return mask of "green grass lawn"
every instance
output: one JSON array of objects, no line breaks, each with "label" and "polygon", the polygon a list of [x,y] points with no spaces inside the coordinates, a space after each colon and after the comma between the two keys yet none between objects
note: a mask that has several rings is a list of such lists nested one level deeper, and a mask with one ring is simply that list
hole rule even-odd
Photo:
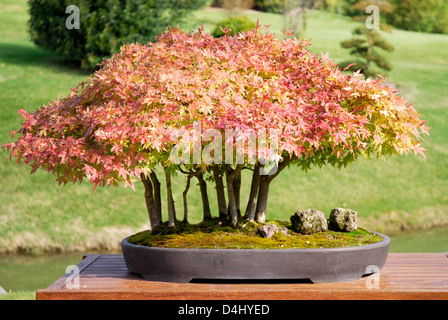
[{"label": "green grass lawn", "polygon": [[[298,209],[316,208],[328,214],[333,207],[345,206],[358,211],[363,227],[380,231],[392,231],[398,228],[415,228],[448,223],[448,141],[447,137],[448,101],[446,90],[448,82],[448,58],[444,48],[448,48],[448,36],[395,30],[386,36],[396,47],[395,52],[387,54],[394,66],[389,78],[428,120],[431,136],[426,139],[427,159],[411,155],[382,161],[361,160],[348,169],[340,171],[331,167],[313,170],[306,174],[293,167],[274,180],[269,199],[268,218],[286,220]],[[0,253],[20,248],[21,252],[33,252],[43,248],[65,250],[106,249],[116,246],[122,237],[149,227],[142,186],[137,186],[136,193],[130,189],[100,188],[93,192],[90,184],[58,186],[53,176],[43,172],[30,175],[28,166],[19,167],[10,161],[8,152],[0,152]],[[19,127],[17,110],[21,109],[32,110],[60,96],[64,96],[79,82],[88,79],[89,74],[81,71],[65,60],[38,48],[30,42],[27,30],[27,5],[25,0],[0,1],[0,145],[10,142],[9,132]],[[337,61],[349,58],[347,52],[340,47],[339,43],[350,36],[355,24],[347,18],[324,12],[315,12],[310,18],[306,37],[312,40],[311,50],[316,53],[327,52]],[[217,22],[227,15],[220,10],[200,10],[183,28],[187,30],[203,23],[206,31],[211,31]],[[250,12],[249,17],[271,26],[270,30],[281,36],[283,17],[273,14]],[[192,222],[198,222],[202,212],[199,192],[193,186],[188,196]],[[183,177],[175,177],[175,198],[178,214],[182,214]],[[212,207],[217,211],[213,189],[209,186]],[[247,185],[243,192],[243,204],[249,191]]]}]

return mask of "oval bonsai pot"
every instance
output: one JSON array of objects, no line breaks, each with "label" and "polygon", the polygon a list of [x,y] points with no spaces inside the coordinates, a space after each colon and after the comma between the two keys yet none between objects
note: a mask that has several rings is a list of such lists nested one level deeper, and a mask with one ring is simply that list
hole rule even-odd
[{"label": "oval bonsai pot", "polygon": [[350,247],[313,249],[196,249],[151,247],[132,244],[126,238],[121,242],[124,260],[129,271],[141,275],[144,279],[154,281],[187,283],[197,279],[216,280],[282,280],[299,280],[308,279],[314,283],[335,282],[358,280],[363,276],[376,272],[384,266],[389,250],[390,238],[382,234],[376,233],[384,238],[378,243]]}]

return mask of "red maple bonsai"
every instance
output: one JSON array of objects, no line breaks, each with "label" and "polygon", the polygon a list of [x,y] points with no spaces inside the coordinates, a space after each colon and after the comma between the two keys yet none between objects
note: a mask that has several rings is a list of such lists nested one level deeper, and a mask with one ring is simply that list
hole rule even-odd
[{"label": "red maple bonsai", "polygon": [[[201,29],[196,33],[188,34],[176,28],[168,28],[155,43],[126,45],[121,48],[121,52],[104,61],[88,82],[81,83],[65,98],[53,101],[32,113],[19,111],[24,120],[17,140],[4,146],[17,161],[31,165],[33,174],[39,167],[55,174],[59,183],[80,182],[87,177],[93,185],[133,186],[136,181],[142,181],[145,187],[145,197],[151,225],[154,231],[162,222],[161,184],[156,174],[156,165],[164,169],[167,184],[169,227],[177,222],[171,187],[171,175],[176,171],[187,175],[187,187],[184,192],[184,222],[188,220],[186,198],[191,177],[198,178],[202,198],[204,220],[212,217],[207,192],[207,180],[216,184],[219,218],[236,225],[240,212],[241,169],[254,170],[244,218],[250,221],[264,222],[270,182],[291,163],[306,171],[314,165],[330,165],[342,167],[356,160],[359,155],[380,157],[412,151],[424,155],[419,139],[428,129],[418,113],[391,89],[382,85],[381,80],[363,80],[359,74],[345,75],[326,55],[316,56],[306,49],[308,42],[291,39],[280,40],[259,26],[252,30],[233,36],[214,38]],[[273,163],[274,170],[268,171],[267,166]]]}]

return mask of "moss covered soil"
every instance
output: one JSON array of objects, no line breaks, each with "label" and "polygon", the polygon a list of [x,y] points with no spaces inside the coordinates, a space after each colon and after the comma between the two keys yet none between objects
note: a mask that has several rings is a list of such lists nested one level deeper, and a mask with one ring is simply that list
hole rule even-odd
[{"label": "moss covered soil", "polygon": [[177,248],[200,248],[243,249],[277,249],[300,248],[331,248],[357,246],[365,245],[380,242],[383,237],[360,228],[352,232],[337,232],[333,231],[321,232],[308,235],[298,234],[291,230],[290,222],[286,221],[269,221],[265,222],[275,224],[279,227],[286,227],[288,231],[287,235],[279,232],[270,238],[262,238],[257,231],[262,224],[250,222],[239,222],[236,228],[225,226],[217,220],[213,220],[195,224],[184,224],[180,223],[174,228],[170,229],[163,226],[152,232],[148,230],[140,232],[129,237],[128,241],[134,244],[154,247]]}]

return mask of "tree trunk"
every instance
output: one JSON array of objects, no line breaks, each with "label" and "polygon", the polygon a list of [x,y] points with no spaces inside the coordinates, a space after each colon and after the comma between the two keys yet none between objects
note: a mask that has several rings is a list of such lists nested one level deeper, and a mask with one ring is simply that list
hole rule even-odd
[{"label": "tree trunk", "polygon": [[207,186],[205,180],[204,181],[202,172],[197,172],[196,176],[199,181],[199,183],[201,195],[203,207],[203,220],[209,220],[212,218],[210,208],[207,191]]},{"label": "tree trunk", "polygon": [[262,176],[260,180],[258,194],[257,203],[255,212],[255,220],[259,223],[264,223],[266,219],[266,212],[268,196],[270,183],[273,180],[268,178],[270,176]]},{"label": "tree trunk", "polygon": [[228,195],[228,213],[230,217],[231,223],[234,227],[237,223],[237,213],[233,183],[233,179],[232,177],[231,179],[229,174],[226,178]]},{"label": "tree trunk", "polygon": [[187,180],[186,186],[184,191],[183,192],[183,200],[184,212],[184,216],[183,221],[185,224],[188,223],[188,211],[187,198],[187,194],[189,190],[190,184],[190,182],[192,175],[188,175]]},{"label": "tree trunk", "polygon": [[241,171],[240,171],[234,176],[233,186],[235,197],[235,202],[237,213],[237,217],[239,218],[241,217],[240,202],[240,198],[241,180]]},{"label": "tree trunk", "polygon": [[153,192],[153,186],[150,179],[149,179],[143,174],[142,173],[141,177],[145,190],[144,195],[150,222],[151,228],[152,232],[153,231],[158,227],[161,222],[161,217],[157,214],[155,204]]},{"label": "tree trunk", "polygon": [[175,211],[175,207],[172,193],[171,180],[171,174],[167,168],[164,168],[165,172],[166,182],[167,194],[167,198],[168,218],[168,227],[175,227],[176,215]]},{"label": "tree trunk", "polygon": [[261,223],[265,222],[266,216],[267,201],[268,199],[269,187],[272,180],[279,175],[281,171],[287,167],[295,158],[295,156],[285,159],[278,164],[277,170],[274,174],[270,175],[265,175],[261,176],[258,194],[256,210],[255,219],[257,222]]},{"label": "tree trunk", "polygon": [[225,195],[223,179],[222,173],[218,165],[213,165],[212,168],[214,176],[216,188],[219,214],[219,219],[222,220],[226,220],[228,216],[227,213],[227,208]]},{"label": "tree trunk", "polygon": [[261,175],[260,175],[259,171],[260,167],[258,163],[258,161],[256,165],[255,165],[253,174],[252,179],[250,192],[248,201],[245,214],[245,219],[246,219],[251,222],[253,222],[255,218],[255,213],[257,201],[257,197],[259,188]]},{"label": "tree trunk", "polygon": [[161,190],[161,184],[158,179],[155,172],[156,171],[152,171],[149,176],[151,180],[153,189],[154,204],[155,208],[155,213],[157,216],[159,221],[162,221],[162,211]]},{"label": "tree trunk", "polygon": [[238,216],[236,202],[234,186],[234,180],[236,176],[240,173],[244,165],[242,164],[238,164],[235,170],[234,170],[229,167],[225,167],[226,178],[228,195],[228,210],[230,217],[232,226],[236,226],[238,220]]}]

